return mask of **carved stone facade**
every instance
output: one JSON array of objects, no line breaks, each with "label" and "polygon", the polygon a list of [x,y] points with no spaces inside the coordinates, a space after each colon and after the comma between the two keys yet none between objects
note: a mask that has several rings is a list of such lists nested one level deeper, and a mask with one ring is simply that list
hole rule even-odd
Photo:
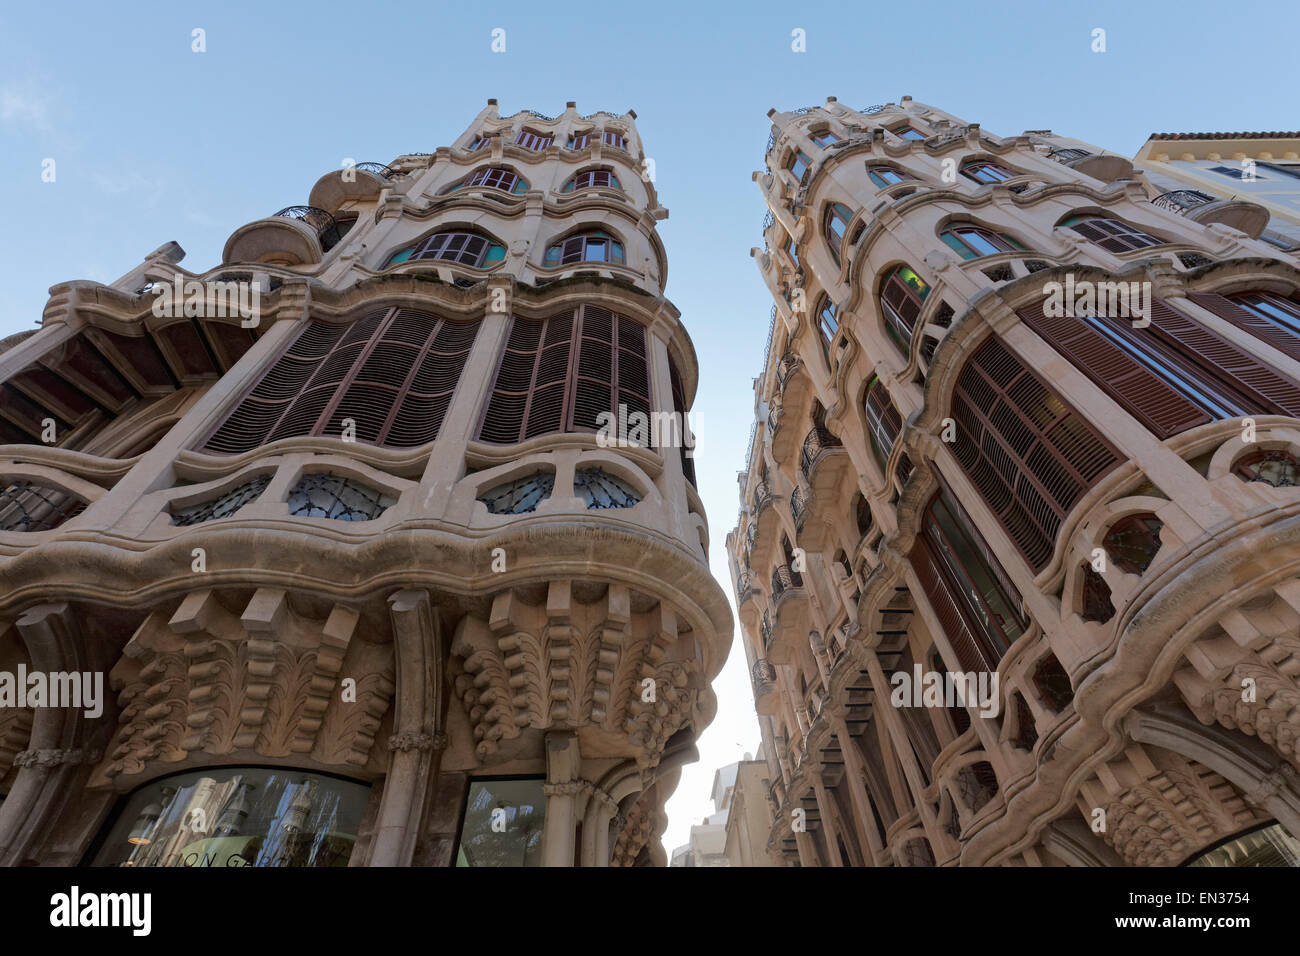
[{"label": "carved stone facade", "polygon": [[[908,99],[862,110],[836,103],[771,116],[767,170],[754,175],[770,210],[757,263],[775,301],[767,360],[756,382],[754,440],[741,484],[741,516],[727,543],[768,764],[769,862],[793,865],[1151,865],[1295,858],[1300,846],[1296,742],[1300,682],[1300,496],[1300,270],[1294,253],[1257,237],[1268,212],[1238,197],[1205,214],[1171,204],[1131,161],[1045,129],[1002,138],[938,109]],[[991,700],[896,700],[894,691],[930,674],[998,677]],[[1050,297],[1083,289],[1132,291],[1133,313],[1114,297],[1057,316]]]},{"label": "carved stone facade", "polygon": [[684,424],[698,379],[696,356],[678,312],[662,293],[668,264],[655,224],[666,217],[646,168],[633,114],[500,115],[493,100],[452,146],[326,173],[301,205],[238,228],[215,269],[191,274],[170,242],[112,285],[77,280],[54,287],[39,331],[0,344],[0,671],[102,675],[103,709],[0,705],[0,865],[662,865],[663,806],[717,706],[710,685],[729,651],[732,614],[707,565],[708,527],[694,481],[691,439],[604,441],[600,414],[624,407]]}]

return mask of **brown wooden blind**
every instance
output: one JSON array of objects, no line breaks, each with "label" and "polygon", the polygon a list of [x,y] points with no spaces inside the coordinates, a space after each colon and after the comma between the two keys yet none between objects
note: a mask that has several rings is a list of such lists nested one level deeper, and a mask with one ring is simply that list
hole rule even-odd
[{"label": "brown wooden blind", "polygon": [[617,416],[622,403],[629,417],[635,412],[650,414],[650,396],[646,333],[640,323],[597,306],[585,305],[543,320],[514,318],[479,434],[480,441],[508,444],[556,431],[598,431],[601,411]]},{"label": "brown wooden blind", "polygon": [[235,455],[282,437],[343,434],[345,419],[353,419],[357,441],[392,447],[420,446],[436,438],[477,332],[478,322],[450,322],[430,313],[405,309],[388,309],[371,312],[345,326],[312,321],[206,441],[205,450]]},{"label": "brown wooden blind", "polygon": [[874,450],[881,468],[885,467],[892,449],[902,429],[901,417],[893,403],[887,389],[878,377],[873,377],[866,392],[864,404],[870,434]]},{"label": "brown wooden blind", "polygon": [[1188,299],[1219,317],[1267,343],[1289,357],[1300,360],[1300,336],[1280,325],[1264,319],[1225,296],[1215,294],[1188,292]]},{"label": "brown wooden blind", "polygon": [[1087,489],[1122,460],[1114,448],[994,336],[983,344],[962,370],[953,397],[952,414],[959,430],[953,453],[1034,570],[1044,567],[1053,553],[1056,535],[1066,515]]},{"label": "brown wooden blind", "polygon": [[677,367],[670,355],[669,361],[670,379],[674,411],[678,416],[678,421],[682,443],[680,450],[682,468],[685,476],[692,486],[697,486],[693,455],[687,453],[694,450],[686,448],[686,438],[689,427],[688,413],[683,384]]},{"label": "brown wooden blind", "polygon": [[997,661],[989,659],[982,649],[956,597],[953,593],[929,543],[919,534],[908,557],[963,671],[974,672],[996,670]]},{"label": "brown wooden blind", "polygon": [[1081,318],[1069,316],[1046,317],[1041,301],[1018,310],[1017,314],[1029,327],[1092,379],[1094,383],[1162,440],[1195,426],[1207,423],[1211,418],[1205,411]]}]

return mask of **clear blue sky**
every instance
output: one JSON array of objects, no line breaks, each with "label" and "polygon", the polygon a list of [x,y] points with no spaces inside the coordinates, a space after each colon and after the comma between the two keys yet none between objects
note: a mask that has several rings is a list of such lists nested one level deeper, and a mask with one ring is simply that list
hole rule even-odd
[{"label": "clear blue sky", "polygon": [[[51,284],[78,277],[110,282],[167,239],[179,241],[194,272],[217,265],[225,239],[241,224],[305,200],[314,181],[347,158],[378,161],[451,143],[492,96],[504,115],[526,107],[554,116],[572,99],[582,112],[635,110],[647,155],[655,159],[659,192],[672,217],[660,227],[669,255],[668,295],[680,309],[699,353],[703,376],[696,401],[700,487],[711,519],[715,573],[730,592],[722,543],[737,514],[735,471],[742,467],[752,411],[751,379],[759,369],[771,304],[748,252],[760,239],[763,204],[749,174],[762,167],[768,111],[821,103],[828,94],[859,107],[912,95],[1003,136],[1048,127],[1130,156],[1152,131],[1297,129],[1295,63],[1300,12],[1295,2],[1211,3],[1204,0],[984,3],[653,3],[603,4],[318,3],[10,3],[0,15],[0,196],[8,220],[0,231],[0,337],[37,322]],[[707,811],[713,770],[759,743],[741,652],[737,647],[717,685],[721,711],[670,805],[669,852]],[[1107,29],[1107,53],[1089,50],[1094,27]],[[206,29],[207,53],[190,52],[194,27]],[[490,52],[490,32],[507,30],[506,53]],[[41,183],[42,159],[56,159],[57,182]],[[790,51],[794,28],[806,30],[807,53]]]}]

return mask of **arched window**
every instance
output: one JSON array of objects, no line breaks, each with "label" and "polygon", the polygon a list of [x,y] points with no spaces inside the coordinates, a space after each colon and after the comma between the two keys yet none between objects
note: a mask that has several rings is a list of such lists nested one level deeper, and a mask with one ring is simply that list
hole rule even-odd
[{"label": "arched window", "polygon": [[529,184],[511,169],[504,167],[494,167],[490,166],[481,168],[475,171],[454,189],[465,187],[481,186],[518,194],[527,191]]},{"label": "arched window", "polygon": [[877,164],[866,167],[870,180],[879,188],[884,188],[905,181],[915,179],[907,173],[892,166]]},{"label": "arched window", "polygon": [[872,450],[883,473],[892,449],[902,429],[902,419],[885,386],[878,376],[873,376],[865,392],[864,405]]},{"label": "arched window", "polygon": [[956,498],[943,484],[922,517],[921,526],[910,559],[963,669],[995,671],[998,662],[1029,624],[1022,612],[1020,595]]},{"label": "arched window", "polygon": [[1070,228],[1105,250],[1114,253],[1121,253],[1163,244],[1165,240],[1151,236],[1119,220],[1095,216],[1074,216],[1066,219],[1060,225]]},{"label": "arched window", "polygon": [[599,187],[622,189],[620,184],[612,171],[605,169],[582,170],[566,182],[561,191],[566,193],[588,188]]},{"label": "arched window", "polygon": [[846,206],[839,203],[830,203],[827,208],[824,218],[824,233],[836,264],[840,264],[841,259],[840,254],[849,225],[853,218],[853,212]]},{"label": "arched window", "polygon": [[881,287],[879,299],[886,329],[905,357],[910,353],[912,335],[930,289],[928,285],[908,266],[898,266],[890,272]]},{"label": "arched window", "polygon": [[435,233],[399,251],[390,257],[386,265],[391,266],[407,261],[424,260],[440,260],[478,268],[486,268],[497,262],[503,261],[505,257],[505,246],[480,233],[459,230]]},{"label": "arched window", "polygon": [[554,138],[553,134],[536,132],[525,128],[520,131],[516,140],[516,144],[533,151],[542,151],[548,148],[553,142]]},{"label": "arched window", "polygon": [[788,162],[787,167],[797,180],[802,181],[803,177],[809,169],[811,162],[809,158],[800,150],[795,150]]},{"label": "arched window", "polygon": [[995,336],[978,349],[959,374],[951,412],[957,426],[957,440],[949,446],[964,470],[1036,573],[1050,561],[1061,524],[1084,493],[1122,460],[1114,448],[1022,362]]},{"label": "arched window", "polygon": [[973,160],[962,164],[960,172],[975,182],[983,184],[998,183],[1012,178],[1018,174],[996,163],[985,160]]},{"label": "arched window", "polygon": [[392,447],[413,447],[435,440],[476,336],[479,322],[450,322],[427,312],[398,308],[378,310],[343,326],[313,321],[232,410],[206,441],[204,449],[217,454],[239,454],[282,437],[344,434],[348,418],[357,441]]},{"label": "arched window", "polygon": [[646,331],[632,319],[590,304],[540,320],[514,317],[479,433],[479,440],[508,445],[553,432],[595,432],[608,422],[608,414],[618,421],[619,405],[626,406],[629,431],[635,427],[632,413],[650,414],[650,397]]},{"label": "arched window", "polygon": [[971,259],[1003,252],[1027,251],[1025,247],[1008,234],[996,233],[983,227],[969,224],[956,224],[940,232],[940,238],[964,259]]},{"label": "arched window", "polygon": [[1142,575],[1154,559],[1161,546],[1160,533],[1164,523],[1152,513],[1143,513],[1123,517],[1110,526],[1101,544],[1113,565],[1128,573]]},{"label": "arched window", "polygon": [[838,331],[839,326],[836,307],[824,294],[820,300],[817,312],[819,330],[824,347],[833,342]]},{"label": "arched window", "polygon": [[547,266],[559,266],[582,262],[601,262],[623,264],[625,260],[623,245],[603,230],[594,230],[573,234],[547,248],[545,260]]},{"label": "arched window", "polygon": [[810,138],[820,147],[825,148],[833,144],[841,141],[837,135],[828,129],[821,129],[823,130],[810,131]]},{"label": "arched window", "polygon": [[1300,415],[1300,385],[1233,343],[1159,299],[1150,300],[1150,325],[1136,329],[1130,318],[1115,315],[1116,308],[1094,309],[1106,313],[1048,316],[1041,302],[1016,311],[1024,322],[1089,377],[1099,387],[1161,440],[1210,421],[1260,414]]}]

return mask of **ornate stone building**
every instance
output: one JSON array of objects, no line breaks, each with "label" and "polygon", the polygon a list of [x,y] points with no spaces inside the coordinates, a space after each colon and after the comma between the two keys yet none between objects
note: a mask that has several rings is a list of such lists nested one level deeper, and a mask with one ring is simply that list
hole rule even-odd
[{"label": "ornate stone building", "polygon": [[[326,173],[304,205],[240,227],[228,240],[220,266],[201,274],[180,269],[181,249],[169,243],[112,286],[78,280],[53,287],[40,329],[0,343],[0,675],[106,675],[101,712],[0,694],[0,865],[663,865],[664,804],[717,706],[710,685],[729,649],[732,613],[707,567],[708,528],[695,484],[689,436],[638,427],[638,418],[682,425],[697,384],[697,358],[678,312],[662,293],[668,264],[655,224],[667,215],[648,176],[633,114],[499,115],[494,99],[452,146]],[[627,441],[600,429],[621,411],[630,423]]]},{"label": "ornate stone building", "polygon": [[754,175],[769,209],[757,263],[775,301],[767,357],[755,384],[756,427],[741,485],[741,517],[727,544],[768,763],[771,860],[800,865],[1123,865],[1297,862],[1300,830],[1300,334],[1300,270],[1295,256],[1258,237],[1269,215],[1247,200],[1222,200],[1208,216],[1165,201],[1129,160],[1046,130],[1004,138],[909,98],[860,111],[840,104],[773,113],[766,171]]}]

